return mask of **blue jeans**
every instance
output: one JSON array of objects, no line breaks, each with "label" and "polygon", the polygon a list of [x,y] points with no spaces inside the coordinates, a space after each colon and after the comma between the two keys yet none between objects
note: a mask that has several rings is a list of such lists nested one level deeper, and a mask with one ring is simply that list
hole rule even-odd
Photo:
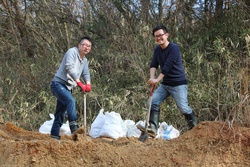
[{"label": "blue jeans", "polygon": [[56,111],[55,115],[55,119],[52,126],[51,131],[51,136],[55,137],[59,137],[60,135],[60,128],[62,125],[66,114],[67,112],[68,120],[69,122],[76,121],[77,117],[76,113],[75,100],[71,93],[71,91],[67,89],[67,88],[65,85],[58,82],[52,81],[51,86],[51,91],[56,98],[57,98]]},{"label": "blue jeans", "polygon": [[192,113],[192,109],[190,108],[188,104],[187,93],[187,85],[171,86],[160,84],[153,94],[152,101],[151,110],[154,111],[159,111],[159,107],[160,105],[167,97],[171,95],[173,98],[178,108],[182,114],[190,114]]}]

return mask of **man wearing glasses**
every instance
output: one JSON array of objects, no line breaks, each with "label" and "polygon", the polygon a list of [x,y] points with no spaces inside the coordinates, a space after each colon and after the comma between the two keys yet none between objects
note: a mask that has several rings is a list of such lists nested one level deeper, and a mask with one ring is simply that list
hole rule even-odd
[{"label": "man wearing glasses", "polygon": [[[90,74],[88,65],[88,61],[86,55],[91,51],[92,43],[92,39],[87,36],[82,38],[81,38],[77,47],[73,47],[68,50],[65,54],[59,68],[55,74],[51,84],[51,91],[57,99],[55,118],[51,130],[51,138],[60,139],[60,128],[64,121],[65,117],[67,113],[70,128],[72,135],[78,128],[75,101],[74,97],[72,95],[72,89],[77,86],[80,87],[82,92],[90,92],[92,87],[90,80]],[[86,84],[81,82],[80,78],[82,78]]]},{"label": "man wearing glasses", "polygon": [[[159,124],[160,109],[159,106],[168,96],[172,96],[177,106],[180,111],[185,117],[188,123],[189,129],[192,129],[197,123],[196,118],[192,110],[188,105],[187,92],[187,81],[184,69],[182,62],[182,57],[178,45],[174,43],[168,41],[169,34],[167,28],[162,25],[154,28],[152,33],[155,39],[155,42],[159,45],[155,49],[153,55],[150,66],[150,79],[148,80],[148,84],[155,85],[160,82],[162,83],[158,87],[154,92],[152,98],[152,102],[150,116],[149,120],[148,133],[152,138],[156,137]],[[155,77],[156,71],[160,65],[161,72],[159,76]],[[145,127],[141,125],[136,126],[143,132],[145,131]]]}]

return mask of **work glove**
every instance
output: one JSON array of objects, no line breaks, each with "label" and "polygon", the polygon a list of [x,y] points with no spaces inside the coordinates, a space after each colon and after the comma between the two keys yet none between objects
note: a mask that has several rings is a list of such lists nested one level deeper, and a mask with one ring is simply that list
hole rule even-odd
[{"label": "work glove", "polygon": [[78,81],[80,82],[77,82],[77,84],[81,89],[84,93],[86,90],[86,84],[85,86],[82,82]]},{"label": "work glove", "polygon": [[85,87],[85,92],[90,92],[92,88],[93,87],[89,84],[88,83]]}]

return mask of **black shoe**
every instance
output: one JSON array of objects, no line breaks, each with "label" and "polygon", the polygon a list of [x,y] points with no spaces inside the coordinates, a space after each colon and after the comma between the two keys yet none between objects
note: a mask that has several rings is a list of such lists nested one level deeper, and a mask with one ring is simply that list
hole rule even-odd
[{"label": "black shoe", "polygon": [[79,128],[77,122],[75,121],[71,121],[69,124],[71,132],[71,134],[75,134],[73,133]]},{"label": "black shoe", "polygon": [[51,138],[54,139],[60,140],[60,136],[57,136],[51,135]]}]

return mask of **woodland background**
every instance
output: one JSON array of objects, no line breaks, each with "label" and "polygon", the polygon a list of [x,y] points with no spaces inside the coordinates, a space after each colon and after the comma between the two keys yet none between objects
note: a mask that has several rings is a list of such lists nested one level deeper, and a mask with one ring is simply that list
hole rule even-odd
[{"label": "woodland background", "polygon": [[[149,77],[149,65],[155,44],[151,31],[156,25],[163,24],[167,26],[171,34],[169,40],[176,43],[180,46],[189,84],[189,92],[188,96],[190,105],[198,117],[198,121],[212,121],[216,120],[233,122],[238,122],[246,126],[250,126],[249,72],[250,52],[250,0],[102,0],[0,0],[0,82],[0,122],[12,122],[19,126],[28,130],[37,131],[43,122],[49,119],[49,113],[54,113],[55,109],[56,99],[50,91],[50,82],[60,63],[65,52],[71,47],[76,46],[80,38],[85,35],[91,35],[94,39],[94,44],[91,53],[87,55],[91,71],[93,91],[87,95],[87,125],[91,125],[102,107],[106,111],[114,111],[120,113],[123,119],[130,119],[136,122],[145,119],[147,108],[147,101],[149,94],[149,87],[146,83]],[[186,122],[175,105],[172,98],[168,98],[161,106],[161,113],[160,122],[164,121],[182,131],[186,130]],[[76,88],[73,93],[77,102],[77,109],[80,125],[83,121],[82,117],[83,109],[83,95]]]}]

